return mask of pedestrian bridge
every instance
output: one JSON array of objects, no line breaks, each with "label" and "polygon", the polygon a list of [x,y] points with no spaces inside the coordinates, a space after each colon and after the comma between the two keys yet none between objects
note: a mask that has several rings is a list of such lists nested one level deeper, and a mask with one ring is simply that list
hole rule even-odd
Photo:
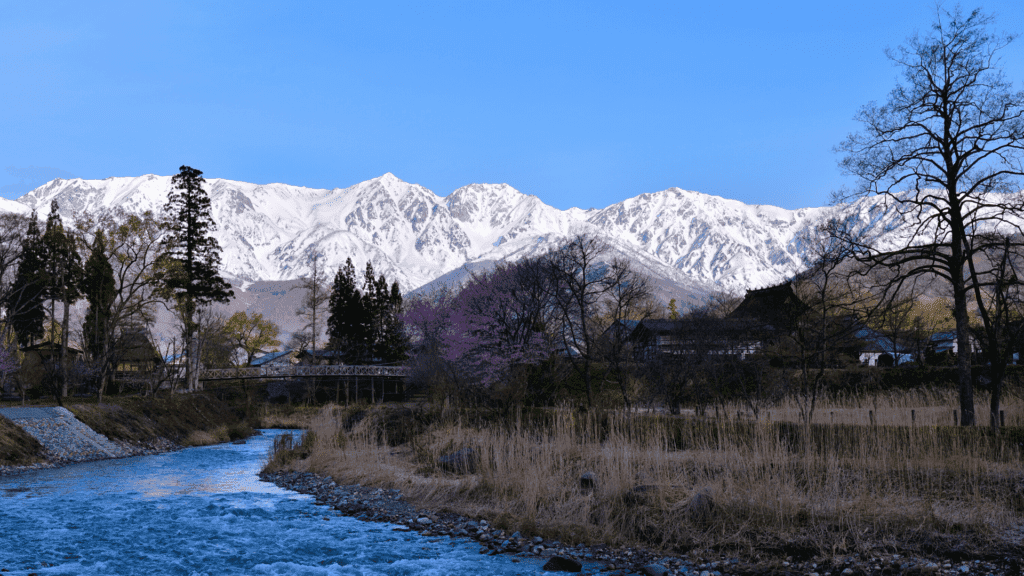
[{"label": "pedestrian bridge", "polygon": [[324,376],[328,377],[339,376],[362,376],[407,377],[410,373],[410,368],[405,366],[342,365],[278,365],[276,366],[242,367],[218,369],[203,369],[199,375],[199,381],[206,381],[248,379],[287,378],[295,378]]}]

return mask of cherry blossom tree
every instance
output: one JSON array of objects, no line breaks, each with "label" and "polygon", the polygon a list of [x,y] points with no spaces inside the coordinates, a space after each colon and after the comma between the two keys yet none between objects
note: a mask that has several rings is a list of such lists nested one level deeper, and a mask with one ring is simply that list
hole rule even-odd
[{"label": "cherry blossom tree", "polygon": [[420,363],[427,362],[430,370],[441,374],[461,392],[492,390],[508,382],[517,368],[538,363],[549,356],[553,347],[546,331],[551,307],[547,302],[542,265],[538,260],[529,259],[512,264],[502,262],[492,271],[472,275],[468,283],[457,293],[445,287],[428,296],[410,300],[406,307],[403,319],[420,353]]}]

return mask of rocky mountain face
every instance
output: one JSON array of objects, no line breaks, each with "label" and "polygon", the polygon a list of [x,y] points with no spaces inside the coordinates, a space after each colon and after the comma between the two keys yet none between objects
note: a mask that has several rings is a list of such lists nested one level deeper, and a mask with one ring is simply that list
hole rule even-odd
[{"label": "rocky mountain face", "polygon": [[[757,206],[677,188],[641,195],[598,210],[558,210],[505,184],[471,184],[442,197],[419,185],[407,183],[389,173],[344,189],[322,190],[279,184],[263,185],[209,178],[207,187],[218,228],[214,234],[222,248],[223,273],[240,285],[261,281],[287,281],[308,274],[310,255],[320,254],[331,271],[351,258],[359,271],[371,260],[376,271],[399,281],[403,291],[415,290],[441,278],[457,278],[468,269],[480,269],[502,260],[540,254],[560,244],[568,236],[583,231],[605,239],[615,255],[626,257],[655,277],[665,298],[719,291],[738,292],[779,282],[804,269],[807,249],[803,236],[829,217],[854,218],[861,228],[875,234],[898,226],[897,218],[874,198],[836,207],[787,210],[771,206]],[[171,186],[171,177],[148,175],[132,178],[55,180],[12,202],[0,203],[0,210],[47,213],[52,199],[58,201],[63,217],[120,206],[130,210],[162,210]]]}]

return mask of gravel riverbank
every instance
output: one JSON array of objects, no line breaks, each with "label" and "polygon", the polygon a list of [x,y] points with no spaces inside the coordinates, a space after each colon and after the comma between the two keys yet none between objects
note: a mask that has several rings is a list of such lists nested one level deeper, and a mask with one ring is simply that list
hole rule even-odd
[{"label": "gravel riverbank", "polygon": [[808,576],[967,576],[995,575],[1021,576],[1021,556],[1017,554],[982,559],[948,558],[914,558],[893,554],[866,557],[858,554],[837,556],[831,559],[802,560],[790,558],[760,564],[745,562],[737,558],[722,557],[712,561],[696,561],[686,555],[667,556],[637,547],[611,547],[603,545],[568,545],[519,532],[509,533],[490,525],[486,519],[472,519],[449,513],[418,509],[407,502],[399,491],[355,485],[337,485],[332,478],[305,472],[282,471],[260,474],[261,479],[297,492],[314,496],[318,503],[329,506],[345,515],[362,520],[398,524],[397,530],[413,530],[428,536],[447,536],[475,540],[481,545],[480,554],[509,554],[522,557],[561,558],[564,562],[554,561],[570,571],[583,571],[588,573],[707,576],[801,575]]}]

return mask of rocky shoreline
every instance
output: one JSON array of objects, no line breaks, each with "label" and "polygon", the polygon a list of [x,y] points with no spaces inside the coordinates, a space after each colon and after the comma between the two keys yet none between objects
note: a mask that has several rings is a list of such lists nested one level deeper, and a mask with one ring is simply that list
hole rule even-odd
[{"label": "rocky shoreline", "polygon": [[637,547],[612,547],[604,545],[565,545],[559,542],[516,532],[510,534],[489,524],[486,519],[472,519],[457,515],[416,508],[404,500],[400,491],[355,485],[339,485],[330,478],[306,472],[261,472],[260,478],[286,489],[314,496],[318,504],[330,506],[342,514],[361,520],[397,524],[396,530],[412,530],[427,536],[446,536],[477,541],[481,547],[480,554],[508,554],[513,556],[546,559],[545,569],[553,571],[623,574],[707,576],[801,575],[808,576],[942,576],[1021,575],[1021,557],[1015,556],[978,560],[944,560],[936,558],[912,558],[897,554],[865,557],[859,554],[845,555],[832,560],[795,560],[791,558],[756,565],[736,558],[723,557],[713,561],[698,561],[687,556],[668,556]]}]

